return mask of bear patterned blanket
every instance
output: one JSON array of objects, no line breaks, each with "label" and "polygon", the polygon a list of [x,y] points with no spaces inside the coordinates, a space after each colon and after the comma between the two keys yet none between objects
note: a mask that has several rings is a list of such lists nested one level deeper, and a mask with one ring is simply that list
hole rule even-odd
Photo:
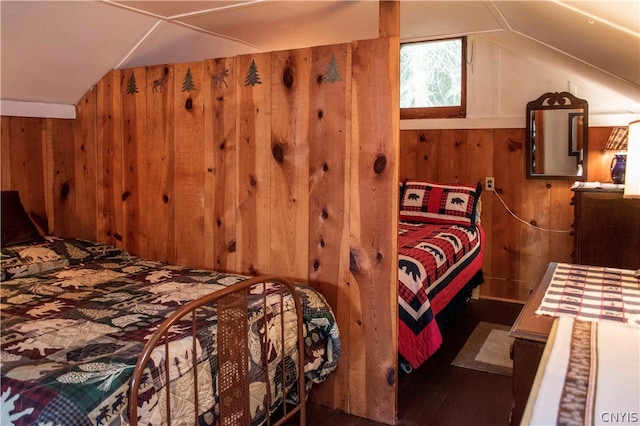
[{"label": "bear patterned blanket", "polygon": [[445,225],[405,222],[400,222],[398,246],[399,256],[399,354],[416,369],[442,345],[442,336],[435,317],[472,279],[482,269],[484,235],[481,226],[468,227],[457,225]]},{"label": "bear patterned blanket", "polygon": [[[248,277],[181,267],[138,258],[116,248],[90,242],[47,237],[45,242],[2,249],[1,324],[1,391],[3,424],[26,425],[105,425],[128,424],[127,412],[129,383],[134,366],[145,342],[167,316],[183,304]],[[278,333],[276,339],[284,338],[288,347],[295,347],[296,329],[286,325],[295,320],[295,309],[292,297],[284,297],[284,319],[275,307],[263,315],[262,294],[253,294],[249,296],[248,325],[251,351],[249,375],[252,423],[261,424],[275,407],[266,407],[262,403],[268,380],[279,401],[292,396],[276,385],[279,376],[286,375],[288,383],[295,383],[298,361],[297,352],[281,353],[279,341],[264,345],[261,339],[266,327],[280,329],[280,323],[285,322],[285,336]],[[340,354],[339,334],[334,316],[324,298],[312,288],[300,285],[296,287],[304,310],[305,349],[304,360],[307,383],[323,381],[336,367]],[[143,381],[138,411],[142,424],[160,424],[166,409],[163,396],[166,389],[163,367],[164,355],[155,354]],[[182,392],[171,412],[193,417],[193,399],[187,392],[180,369],[190,362],[191,343],[184,345],[189,328],[179,323],[172,326],[170,388]],[[208,308],[206,333],[198,333],[198,378],[206,377],[211,389],[216,389],[217,372],[216,312]],[[199,419],[201,424],[215,424],[218,417],[218,396],[213,392],[200,397]],[[271,376],[267,379],[252,357],[269,357]],[[268,354],[261,353],[261,348],[268,350]]]}]

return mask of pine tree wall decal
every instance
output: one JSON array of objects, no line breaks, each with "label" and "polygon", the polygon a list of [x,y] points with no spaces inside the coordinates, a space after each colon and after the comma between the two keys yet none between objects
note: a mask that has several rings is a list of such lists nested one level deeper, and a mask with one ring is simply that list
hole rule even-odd
[{"label": "pine tree wall decal", "polygon": [[188,68],[184,80],[182,88],[182,92],[189,92],[193,90],[195,90],[195,85],[194,85],[190,68]]},{"label": "pine tree wall decal", "polygon": [[133,72],[128,82],[126,93],[129,94],[133,94],[138,93],[137,83],[136,82],[135,75]]},{"label": "pine tree wall decal", "polygon": [[257,65],[255,64],[255,60],[252,60],[251,64],[250,64],[249,68],[245,82],[245,86],[249,86],[249,85],[253,86],[257,84],[262,84],[260,80],[257,68]]},{"label": "pine tree wall decal", "polygon": [[328,83],[333,83],[339,81],[341,81],[341,77],[339,73],[337,61],[334,54],[331,59],[327,67],[327,69],[323,76],[323,82]]}]

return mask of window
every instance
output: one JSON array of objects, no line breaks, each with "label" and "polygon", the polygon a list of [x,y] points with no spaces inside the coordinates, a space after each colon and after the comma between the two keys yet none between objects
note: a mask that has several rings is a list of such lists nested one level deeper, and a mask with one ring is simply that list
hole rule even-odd
[{"label": "window", "polygon": [[400,51],[400,117],[404,119],[419,118],[459,118],[466,117],[466,37],[452,39],[401,44]]}]

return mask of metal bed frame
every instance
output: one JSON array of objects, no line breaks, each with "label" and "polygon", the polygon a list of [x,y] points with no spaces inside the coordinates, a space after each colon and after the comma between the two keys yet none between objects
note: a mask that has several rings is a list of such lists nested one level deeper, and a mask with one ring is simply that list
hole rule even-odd
[{"label": "metal bed frame", "polygon": [[[286,293],[291,295],[295,304],[297,323],[298,378],[297,385],[298,404],[290,408],[286,400],[286,376],[283,372],[280,383],[283,391],[282,416],[273,420],[270,411],[274,397],[269,381],[269,365],[267,356],[261,357],[267,380],[266,387],[266,403],[267,414],[265,424],[277,426],[298,415],[300,425],[305,425],[306,413],[304,367],[304,344],[302,314],[302,307],[293,283],[285,278],[271,276],[262,276],[248,279],[192,301],[178,309],[163,322],[145,345],[136,364],[130,386],[129,409],[129,420],[131,425],[138,425],[138,408],[139,392],[143,374],[154,350],[158,347],[164,346],[164,359],[165,379],[168,386],[166,393],[167,419],[162,420],[168,425],[172,424],[170,381],[170,358],[168,333],[173,324],[186,318],[191,323],[193,383],[195,414],[192,424],[198,424],[198,399],[197,350],[197,331],[208,324],[204,324],[205,316],[198,317],[198,311],[205,306],[217,308],[218,382],[220,426],[242,426],[251,424],[251,420],[248,370],[249,366],[249,345],[247,315],[248,294],[251,289],[262,287],[263,306],[267,305],[266,285],[277,289],[281,320],[280,335],[285,337],[284,300]],[[280,338],[281,353],[285,354],[285,338]],[[268,340],[269,327],[265,327],[265,350]],[[282,371],[285,371],[285,355],[282,355]],[[267,309],[261,309],[262,315],[266,317]]]}]

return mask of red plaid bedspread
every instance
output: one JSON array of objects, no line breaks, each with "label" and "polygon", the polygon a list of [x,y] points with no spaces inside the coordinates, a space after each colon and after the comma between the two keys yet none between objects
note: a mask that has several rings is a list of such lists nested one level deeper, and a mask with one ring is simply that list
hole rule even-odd
[{"label": "red plaid bedspread", "polygon": [[469,228],[456,225],[442,225],[399,222],[399,249],[399,352],[415,369],[419,366],[439,348],[442,343],[442,336],[435,317],[482,267],[484,234],[481,227]]}]

